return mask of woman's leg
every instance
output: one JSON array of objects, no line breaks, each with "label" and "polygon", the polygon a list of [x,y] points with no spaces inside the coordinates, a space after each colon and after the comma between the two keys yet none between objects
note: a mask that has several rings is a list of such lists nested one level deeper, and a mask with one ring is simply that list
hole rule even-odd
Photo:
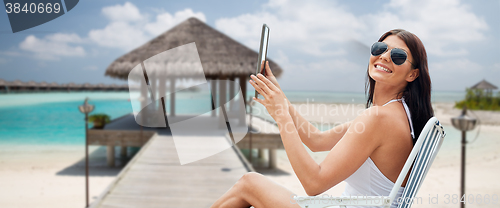
[{"label": "woman's leg", "polygon": [[233,208],[242,207],[248,207],[253,206],[256,208],[265,208],[269,207],[278,208],[285,207],[290,208],[301,207],[296,204],[294,204],[293,193],[277,183],[258,173],[251,172],[242,176],[235,185],[214,203],[210,208],[229,207]]}]

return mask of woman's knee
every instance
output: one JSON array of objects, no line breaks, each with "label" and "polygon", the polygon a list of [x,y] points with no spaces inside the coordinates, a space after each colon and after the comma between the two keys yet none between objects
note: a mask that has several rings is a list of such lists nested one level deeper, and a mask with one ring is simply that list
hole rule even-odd
[{"label": "woman's knee", "polygon": [[235,184],[238,185],[240,189],[247,190],[252,189],[256,185],[264,178],[266,177],[262,175],[262,174],[254,172],[250,172],[245,174],[238,180],[239,181]]},{"label": "woman's knee", "polygon": [[261,180],[265,178],[265,176],[259,173],[255,172],[247,172],[249,173],[245,173],[239,180],[245,183],[254,183]]}]

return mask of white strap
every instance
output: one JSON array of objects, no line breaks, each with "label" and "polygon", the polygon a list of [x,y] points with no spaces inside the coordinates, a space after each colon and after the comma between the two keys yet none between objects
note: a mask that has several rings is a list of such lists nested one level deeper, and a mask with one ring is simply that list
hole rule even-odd
[{"label": "white strap", "polygon": [[407,115],[408,120],[410,125],[412,138],[415,138],[412,122],[411,117],[410,111],[405,101],[404,102],[404,98],[399,98],[401,99],[394,99],[389,101],[385,104],[383,106],[387,105],[388,104],[396,101],[400,101],[401,100],[403,104],[403,106]]},{"label": "white strap", "polygon": [[394,99],[389,101],[385,104],[383,106],[387,105],[388,104],[396,101],[403,100],[402,98],[400,99]]},{"label": "white strap", "polygon": [[411,129],[411,132],[412,138],[415,138],[414,131],[413,127],[412,122],[410,111],[405,101],[404,100],[403,98],[402,103],[403,101],[403,105],[407,115]]}]

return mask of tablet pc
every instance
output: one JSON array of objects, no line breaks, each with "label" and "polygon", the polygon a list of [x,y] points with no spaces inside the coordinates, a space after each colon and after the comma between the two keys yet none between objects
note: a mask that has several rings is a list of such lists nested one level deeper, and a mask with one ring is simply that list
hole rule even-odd
[{"label": "tablet pc", "polygon": [[[256,74],[260,73],[265,76],[266,76],[265,69],[265,63],[267,60],[268,43],[269,37],[270,28],[265,24],[263,24],[262,29],[262,30],[259,53],[257,65]],[[255,97],[257,97],[259,93],[256,90],[255,93]]]}]

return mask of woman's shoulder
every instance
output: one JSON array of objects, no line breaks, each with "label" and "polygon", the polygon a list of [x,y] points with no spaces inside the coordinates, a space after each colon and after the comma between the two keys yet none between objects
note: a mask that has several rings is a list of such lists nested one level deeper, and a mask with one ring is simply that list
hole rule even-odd
[{"label": "woman's shoulder", "polygon": [[373,106],[369,108],[365,109],[362,115],[360,115],[365,122],[369,125],[372,125],[378,130],[376,131],[386,137],[389,134],[404,134],[405,132],[403,128],[401,128],[406,121],[407,123],[406,115],[402,106],[394,105],[390,105],[383,106]]},{"label": "woman's shoulder", "polygon": [[374,121],[384,121],[391,118],[391,109],[387,108],[385,107],[387,106],[371,106],[363,111],[363,113],[359,116],[361,116]]}]

